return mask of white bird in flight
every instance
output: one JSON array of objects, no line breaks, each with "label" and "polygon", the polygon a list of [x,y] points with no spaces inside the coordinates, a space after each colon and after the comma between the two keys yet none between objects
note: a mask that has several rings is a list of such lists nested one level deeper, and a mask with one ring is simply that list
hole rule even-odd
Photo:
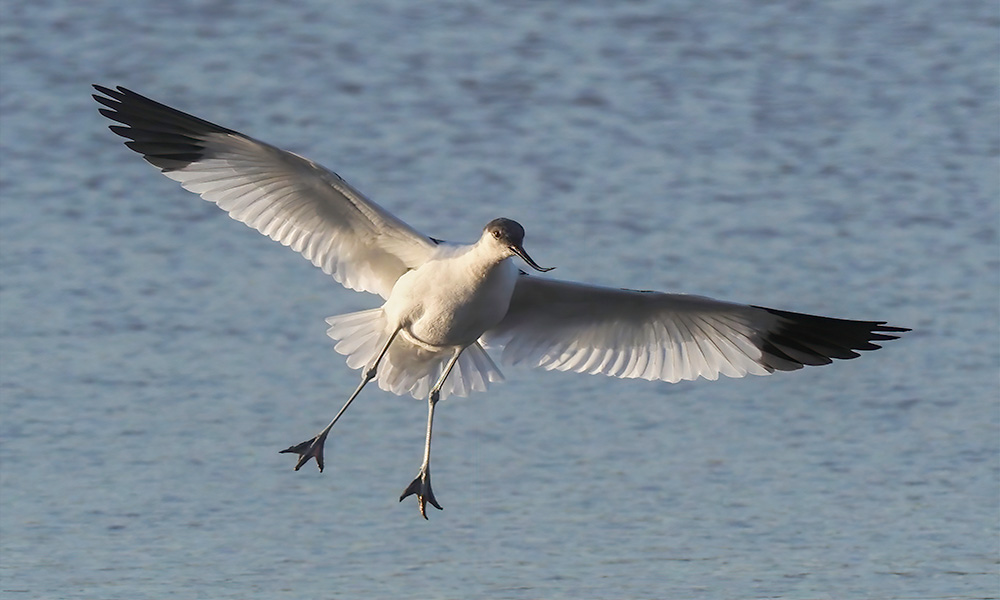
[{"label": "white bird in flight", "polygon": [[404,490],[399,500],[415,494],[425,520],[427,502],[441,510],[430,485],[430,445],[435,406],[441,398],[486,390],[490,382],[501,381],[503,376],[485,348],[501,348],[503,362],[557,370],[671,382],[765,374],[858,357],[857,351],[878,349],[874,342],[895,339],[908,328],[887,326],[884,321],[856,321],[801,314],[690,295],[608,288],[533,276],[519,270],[512,259],[515,255],[536,271],[545,272],[523,249],[524,228],[512,219],[498,218],[488,223],[474,244],[454,244],[423,235],[351,187],[340,176],[305,158],[154,101],[120,86],[113,90],[95,84],[101,114],[118,123],[109,129],[128,140],[125,144],[186,189],[219,206],[234,218],[300,253],[347,288],[377,294],[385,300],[381,307],[327,318],[328,333],[351,368],[362,369],[362,381],[330,423],[317,436],[282,451],[299,455],[295,471],[313,457],[322,472],[324,443],[330,430],[368,382],[376,379],[381,390],[428,399],[428,415],[423,460],[415,479]]}]

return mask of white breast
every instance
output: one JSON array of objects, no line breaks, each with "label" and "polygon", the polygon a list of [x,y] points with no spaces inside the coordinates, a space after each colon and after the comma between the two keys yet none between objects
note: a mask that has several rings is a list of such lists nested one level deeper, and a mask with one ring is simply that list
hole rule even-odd
[{"label": "white breast", "polygon": [[452,256],[430,261],[400,277],[384,306],[389,327],[402,326],[404,332],[415,341],[432,347],[465,346],[475,341],[487,330],[498,324],[507,312],[518,273],[516,266],[507,258],[500,260],[482,254],[474,246]]}]

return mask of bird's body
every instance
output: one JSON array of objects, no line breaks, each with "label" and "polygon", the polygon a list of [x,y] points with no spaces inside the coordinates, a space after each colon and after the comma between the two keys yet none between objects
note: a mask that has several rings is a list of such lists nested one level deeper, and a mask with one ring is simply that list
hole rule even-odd
[{"label": "bird's body", "polygon": [[475,245],[444,248],[439,256],[404,274],[397,280],[383,308],[390,327],[397,326],[416,344],[439,348],[455,346],[466,346],[474,342],[486,331],[497,325],[506,314],[518,275],[518,270],[509,256],[503,256],[491,237],[486,233]]},{"label": "bird's body", "polygon": [[130,141],[125,143],[168,176],[258,231],[296,250],[348,288],[378,294],[385,300],[381,307],[328,318],[328,333],[351,368],[362,369],[362,382],[333,420],[314,438],[283,451],[299,454],[296,470],[312,457],[323,470],[323,448],[328,432],[368,382],[376,379],[382,390],[428,398],[428,420],[424,459],[418,475],[400,498],[415,494],[424,517],[426,503],[438,506],[430,486],[430,446],[434,409],[440,398],[483,390],[503,377],[486,348],[500,348],[505,362],[559,370],[663,381],[766,374],[851,358],[908,329],[888,326],[882,321],[857,321],[815,316],[685,295],[606,288],[527,275],[513,261],[514,256],[545,273],[523,249],[524,229],[516,222],[502,218],[488,222],[477,242],[466,245],[443,242],[419,233],[348,185],[342,178],[307,159],[153,101],[127,89],[96,87],[102,114],[119,123],[110,129]]}]

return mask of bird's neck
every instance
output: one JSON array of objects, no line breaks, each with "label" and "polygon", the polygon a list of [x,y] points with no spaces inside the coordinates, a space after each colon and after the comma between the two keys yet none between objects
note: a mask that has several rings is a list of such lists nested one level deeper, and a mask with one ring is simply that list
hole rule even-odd
[{"label": "bird's neck", "polygon": [[458,259],[467,269],[485,274],[506,263],[510,263],[509,257],[498,253],[495,246],[481,242],[476,244],[469,246],[467,252],[463,253]]}]

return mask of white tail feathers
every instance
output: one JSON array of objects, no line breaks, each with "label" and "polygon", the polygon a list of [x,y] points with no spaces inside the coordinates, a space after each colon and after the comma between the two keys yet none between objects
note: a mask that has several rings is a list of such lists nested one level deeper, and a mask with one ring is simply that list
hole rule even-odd
[{"label": "white tail feathers", "polygon": [[[450,350],[434,351],[412,343],[401,333],[393,341],[378,368],[377,379],[380,388],[398,395],[409,393],[416,398],[426,397],[452,355]],[[353,369],[363,368],[374,360],[390,335],[382,308],[378,308],[329,317],[327,335],[338,341],[334,349],[347,357],[347,365]],[[486,391],[490,382],[503,381],[503,375],[478,341],[465,349],[441,389],[441,400],[451,395],[463,397],[474,391]]]}]

